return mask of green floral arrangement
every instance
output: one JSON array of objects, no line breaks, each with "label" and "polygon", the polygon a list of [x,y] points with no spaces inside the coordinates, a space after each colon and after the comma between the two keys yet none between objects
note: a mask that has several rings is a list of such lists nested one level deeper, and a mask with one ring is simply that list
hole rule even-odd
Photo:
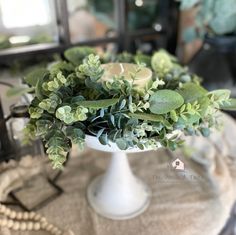
[{"label": "green floral arrangement", "polygon": [[156,149],[160,144],[164,147],[174,150],[183,143],[183,140],[173,133],[177,131],[187,135],[198,135],[209,136],[211,128],[219,125],[218,109],[236,109],[235,100],[230,98],[230,90],[217,90],[209,92],[201,86],[199,77],[189,72],[187,68],[180,65],[176,58],[162,50],[156,52],[151,56],[138,53],[134,55],[126,53],[115,55],[104,55],[98,56],[93,48],[83,47],[77,47],[66,50],[64,54],[65,60],[50,65],[48,69],[41,68],[33,71],[24,78],[26,82],[34,92],[34,97],[29,108],[30,119],[25,129],[26,135],[31,139],[40,137],[45,144],[46,151],[53,164],[54,168],[61,168],[73,143],[83,148],[86,135],[96,136],[102,145],[109,145],[112,141],[122,150],[135,147],[142,149],[147,148]]}]

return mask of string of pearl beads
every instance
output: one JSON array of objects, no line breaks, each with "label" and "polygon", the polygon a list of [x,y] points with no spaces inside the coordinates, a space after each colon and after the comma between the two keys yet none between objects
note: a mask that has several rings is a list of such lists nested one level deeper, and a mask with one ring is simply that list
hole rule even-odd
[{"label": "string of pearl beads", "polygon": [[26,231],[26,230],[31,231],[45,230],[53,235],[63,235],[63,232],[58,228],[52,224],[48,223],[45,217],[41,216],[41,215],[34,212],[17,212],[9,208],[8,208],[4,205],[0,204],[0,214],[1,214],[8,218],[0,218],[0,227],[6,227],[13,230],[17,230]]}]

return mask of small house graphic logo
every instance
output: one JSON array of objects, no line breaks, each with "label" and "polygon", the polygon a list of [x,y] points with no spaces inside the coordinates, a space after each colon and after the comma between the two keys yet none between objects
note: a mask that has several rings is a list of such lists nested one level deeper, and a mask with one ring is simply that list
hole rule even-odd
[{"label": "small house graphic logo", "polygon": [[177,170],[184,170],[185,168],[184,167],[184,163],[178,158],[176,159],[172,162],[172,167]]}]

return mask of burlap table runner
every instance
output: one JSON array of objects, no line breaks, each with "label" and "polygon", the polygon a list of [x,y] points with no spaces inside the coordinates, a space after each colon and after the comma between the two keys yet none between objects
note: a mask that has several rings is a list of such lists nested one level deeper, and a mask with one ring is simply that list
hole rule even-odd
[{"label": "burlap table runner", "polygon": [[[62,228],[70,229],[77,235],[122,235],[126,234],[133,235],[217,235],[225,224],[236,197],[235,189],[236,171],[236,125],[232,119],[225,115],[225,130],[221,133],[215,132],[209,140],[201,137],[188,138],[188,142],[191,147],[197,149],[190,157],[184,157],[182,152],[171,153],[163,149],[154,152],[134,154],[129,154],[129,159],[134,173],[151,186],[153,195],[150,207],[145,213],[136,218],[124,221],[114,221],[100,217],[89,207],[86,198],[86,189],[91,180],[106,169],[109,159],[109,154],[88,150],[83,153],[78,157],[71,159],[63,175],[58,183],[64,188],[65,193],[39,211],[51,222]],[[2,231],[0,234],[21,235],[46,235],[46,232],[18,232]],[[184,163],[185,171],[180,171],[172,168],[171,164],[177,157]],[[43,185],[39,185],[39,189],[43,190]]]}]

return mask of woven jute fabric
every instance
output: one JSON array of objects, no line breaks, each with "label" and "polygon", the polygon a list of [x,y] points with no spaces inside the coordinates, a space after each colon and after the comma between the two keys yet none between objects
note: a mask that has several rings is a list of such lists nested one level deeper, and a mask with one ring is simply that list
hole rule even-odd
[{"label": "woven jute fabric", "polygon": [[[148,184],[152,190],[152,199],[149,208],[141,215],[133,219],[121,221],[115,221],[104,218],[96,214],[89,206],[86,197],[86,190],[88,185],[94,177],[104,172],[110,159],[109,154],[92,150],[87,150],[76,157],[71,158],[63,174],[58,183],[66,192],[38,212],[46,216],[49,221],[65,229],[71,229],[77,235],[158,235],[218,235],[229,217],[232,206],[236,198],[235,186],[236,178],[236,125],[230,117],[224,115],[224,120],[225,126],[222,132],[214,132],[210,139],[199,137],[191,137],[187,138],[187,142],[190,147],[192,152],[191,157],[184,156],[183,152],[170,152],[163,149],[156,151],[134,154],[129,154],[129,160],[134,173]],[[17,235],[46,235],[46,232],[11,232],[2,230],[2,234]],[[181,171],[172,168],[172,162],[178,158],[184,163],[185,169]],[[44,185],[38,185],[38,190],[44,190]],[[26,197],[34,197],[37,191]]]}]

